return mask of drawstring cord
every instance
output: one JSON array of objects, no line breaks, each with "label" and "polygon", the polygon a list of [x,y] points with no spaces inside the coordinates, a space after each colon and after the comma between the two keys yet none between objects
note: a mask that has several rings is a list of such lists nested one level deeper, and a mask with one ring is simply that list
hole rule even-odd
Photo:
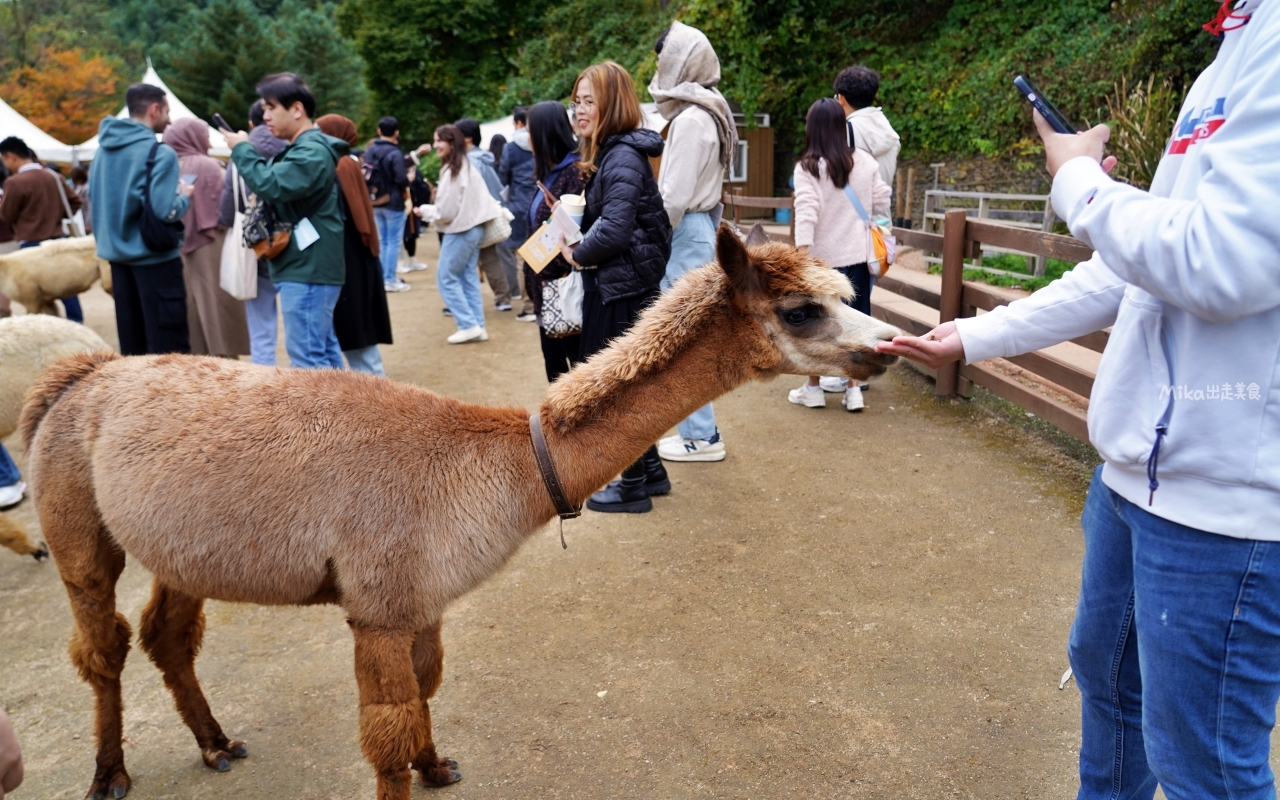
[{"label": "drawstring cord", "polygon": [[[1250,18],[1250,14],[1239,15],[1232,13],[1230,7],[1234,0],[1224,0],[1214,18],[1201,27],[1215,37],[1221,39],[1226,32],[1236,30],[1247,24]],[[1238,23],[1228,26],[1230,22],[1238,19]]]},{"label": "drawstring cord", "polygon": [[1147,474],[1149,481],[1149,506],[1153,506],[1154,492],[1160,487],[1157,477],[1159,454],[1162,441],[1168,430],[1168,423],[1162,422],[1156,426],[1156,436],[1153,448],[1147,462]]}]

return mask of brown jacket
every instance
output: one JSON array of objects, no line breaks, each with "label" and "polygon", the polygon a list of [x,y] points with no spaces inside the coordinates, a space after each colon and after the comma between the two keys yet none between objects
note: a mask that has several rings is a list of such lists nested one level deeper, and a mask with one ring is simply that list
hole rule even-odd
[{"label": "brown jacket", "polygon": [[[8,178],[3,184],[3,196],[0,200],[0,219],[13,226],[15,239],[20,242],[45,240],[64,236],[61,224],[65,214],[58,183],[61,179],[48,170],[40,169],[16,173]],[[80,208],[80,200],[73,190],[67,189],[66,194],[73,213]]]}]

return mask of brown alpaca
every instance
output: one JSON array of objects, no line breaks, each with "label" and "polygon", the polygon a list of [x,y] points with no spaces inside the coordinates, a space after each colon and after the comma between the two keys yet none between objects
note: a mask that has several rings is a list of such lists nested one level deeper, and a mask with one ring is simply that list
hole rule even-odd
[{"label": "brown alpaca", "polygon": [[[129,647],[130,625],[115,607],[114,587],[128,553],[155,574],[154,596],[141,617],[140,645],[159,668],[208,765],[221,770],[246,753],[244,742],[228,740],[213,716],[193,671],[203,629],[203,598],[269,604],[337,603],[346,611],[354,637],[361,749],[377,771],[378,800],[408,799],[413,767],[425,785],[440,786],[460,779],[455,763],[436,754],[427,703],[442,679],[441,615],[449,603],[494,574],[525,540],[557,515],[537,467],[526,409],[474,406],[418,388],[350,372],[279,370],[219,359],[177,356],[127,358],[95,353],[65,359],[46,373],[28,397],[21,425],[44,533],[67,588],[76,624],[70,658],[96,693],[98,757],[89,797],[123,796],[131,784],[123,762],[120,676]],[[725,226],[718,235],[718,263],[694,272],[647,311],[632,331],[552,386],[539,412],[549,450],[570,501],[578,505],[690,412],[746,381],[782,374],[841,374],[860,379],[881,373],[894,358],[874,353],[874,346],[899,332],[841,304],[851,287],[840,274],[780,243],[747,247]]]}]

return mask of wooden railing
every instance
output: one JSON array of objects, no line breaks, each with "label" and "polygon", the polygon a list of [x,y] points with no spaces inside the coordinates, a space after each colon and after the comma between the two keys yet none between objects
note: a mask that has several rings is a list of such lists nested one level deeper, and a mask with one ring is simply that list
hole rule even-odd
[{"label": "wooden railing", "polygon": [[[876,287],[938,311],[938,320],[922,319],[871,298],[873,315],[912,334],[921,335],[939,324],[1008,304],[1011,300],[982,283],[963,281],[964,259],[975,257],[984,243],[1041,256],[1077,262],[1091,258],[1093,248],[1071,237],[969,219],[963,209],[947,212],[943,234],[897,228],[893,229],[899,245],[942,254],[942,282],[938,293],[894,277],[894,271],[877,281]],[[1027,386],[984,363],[965,365],[954,363],[928,372],[935,377],[937,396],[969,395],[968,382],[977,384],[1079,438],[1088,440],[1085,415],[1073,406]],[[1005,359],[1033,376],[1087,398],[1092,390],[1095,374],[1045,351],[1038,351]],[[1104,329],[1072,340],[1074,344],[1101,353],[1110,335]]]},{"label": "wooden railing", "polygon": [[770,233],[768,235],[771,240],[794,244],[795,238],[795,224],[794,201],[793,197],[750,197],[735,193],[723,192],[722,201],[725,207],[725,216],[726,220],[731,218],[735,227],[741,233],[745,234],[741,222],[741,212],[742,208],[755,209],[776,209],[783,208],[791,210],[788,236]]}]

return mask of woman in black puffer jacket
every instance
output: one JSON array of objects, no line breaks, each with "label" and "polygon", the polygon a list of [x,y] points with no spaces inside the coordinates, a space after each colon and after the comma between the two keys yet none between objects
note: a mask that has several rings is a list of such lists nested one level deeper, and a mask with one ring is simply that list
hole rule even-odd
[{"label": "woman in black puffer jacket", "polygon": [[[581,142],[583,172],[589,176],[585,193],[584,240],[565,255],[582,270],[584,291],[581,345],[584,360],[631,327],[643,309],[657,297],[671,249],[671,226],[648,158],[661,155],[664,143],[657,133],[640,127],[643,119],[632,80],[626,70],[612,61],[589,66],[579,77],[574,92],[574,123]],[[654,446],[615,481],[588,500],[587,507],[602,512],[645,512],[652,509],[651,495],[670,492],[670,483]]]}]

